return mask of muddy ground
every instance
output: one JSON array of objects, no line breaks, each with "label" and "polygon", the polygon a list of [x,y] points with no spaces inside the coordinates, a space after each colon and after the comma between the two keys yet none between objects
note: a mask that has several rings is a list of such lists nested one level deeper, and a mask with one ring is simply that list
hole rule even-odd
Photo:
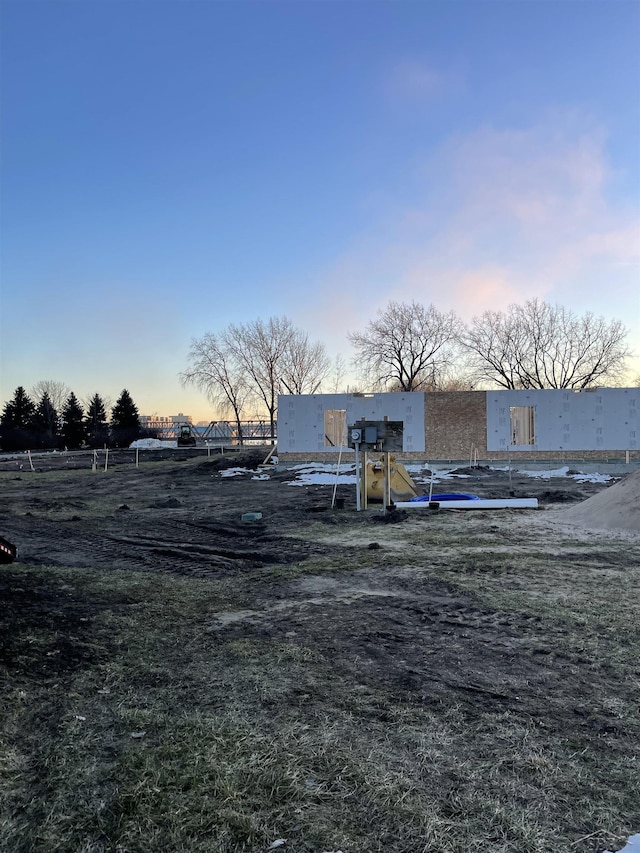
[{"label": "muddy ground", "polygon": [[[399,707],[412,714],[441,714],[454,707],[463,719],[462,729],[485,740],[493,719],[508,719],[535,731],[543,749],[586,757],[578,776],[602,769],[599,787],[605,806],[589,820],[567,802],[566,779],[558,791],[531,772],[529,798],[540,807],[533,822],[550,823],[535,843],[499,833],[474,842],[461,831],[458,846],[428,845],[404,817],[379,846],[338,822],[331,840],[298,817],[288,850],[313,850],[312,838],[353,850],[552,850],[549,838],[555,834],[575,851],[596,851],[640,827],[640,802],[632,769],[640,740],[638,686],[631,678],[634,665],[617,646],[609,658],[607,642],[615,643],[620,625],[601,610],[614,607],[619,594],[636,596],[640,577],[640,543],[561,530],[546,522],[547,512],[596,494],[604,485],[559,479],[538,480],[483,468],[459,471],[471,476],[443,490],[471,491],[483,497],[539,497],[541,509],[534,512],[382,512],[378,506],[356,514],[354,486],[338,487],[345,508],[331,509],[331,485],[291,486],[291,470],[261,468],[264,450],[223,457],[176,450],[140,454],[140,469],[134,466],[131,451],[111,454],[109,471],[92,471],[90,454],[34,457],[35,474],[20,460],[0,460],[0,533],[19,546],[19,562],[0,568],[0,677],[9,690],[28,691],[33,684],[59,684],[78,671],[103,665],[114,650],[94,629],[103,613],[117,614],[141,603],[120,585],[84,597],[81,587],[55,571],[192,578],[219,584],[219,603],[201,615],[193,631],[216,650],[239,643],[304,652],[312,663],[303,678],[274,677],[279,689],[245,699],[263,713],[278,714],[283,707],[310,718],[326,706],[355,716],[354,727],[395,725]],[[592,624],[580,635],[581,606],[591,619],[590,598],[600,601]],[[39,847],[24,826],[25,849],[80,849],[80,845]],[[101,829],[104,850],[116,850],[116,831]],[[265,849],[249,840],[210,849]],[[230,466],[248,467],[248,474],[221,478],[220,471]],[[26,755],[31,748],[18,732],[14,741]],[[262,513],[261,521],[241,521],[247,512]],[[606,761],[615,769],[607,784]],[[588,784],[579,797],[593,796]],[[356,693],[367,700],[353,705]]]}]

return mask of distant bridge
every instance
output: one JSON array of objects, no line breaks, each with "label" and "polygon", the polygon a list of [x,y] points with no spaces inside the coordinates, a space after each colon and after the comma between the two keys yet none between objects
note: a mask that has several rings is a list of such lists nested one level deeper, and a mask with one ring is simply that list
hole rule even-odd
[{"label": "distant bridge", "polygon": [[276,430],[272,433],[269,421],[261,420],[247,420],[238,422],[234,421],[211,421],[208,426],[194,426],[185,422],[171,424],[156,430],[158,438],[168,440],[177,439],[183,426],[191,426],[191,430],[198,440],[210,444],[243,444],[247,443],[266,444],[275,444],[277,440]]}]

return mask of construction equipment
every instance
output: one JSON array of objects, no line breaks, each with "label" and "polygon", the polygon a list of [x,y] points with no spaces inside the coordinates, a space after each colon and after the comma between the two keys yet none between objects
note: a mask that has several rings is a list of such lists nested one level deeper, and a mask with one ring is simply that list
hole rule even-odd
[{"label": "construction equipment", "polygon": [[177,447],[195,447],[197,443],[196,437],[191,424],[184,424],[180,426],[180,431],[177,440]]},{"label": "construction equipment", "polygon": [[[388,480],[389,496],[392,502],[408,501],[419,494],[418,489],[403,464],[396,462],[394,455],[389,455],[388,466]],[[377,459],[367,460],[365,472],[366,492],[368,501],[375,501],[384,502],[385,466],[384,455]]]}]

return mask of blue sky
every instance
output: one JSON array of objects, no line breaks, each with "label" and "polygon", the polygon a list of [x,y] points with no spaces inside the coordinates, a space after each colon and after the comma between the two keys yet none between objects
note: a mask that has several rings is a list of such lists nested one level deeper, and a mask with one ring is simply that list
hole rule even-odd
[{"label": "blue sky", "polygon": [[420,2],[210,2],[206,0],[2,0],[2,206],[0,400],[10,399],[17,384],[29,388],[42,378],[63,381],[83,400],[96,391],[113,402],[126,386],[143,413],[191,413],[197,421],[215,416],[202,395],[179,384],[191,340],[234,323],[284,314],[335,353],[351,359],[346,332],[363,327],[390,299],[419,301],[458,311],[463,319],[536,296],[570,308],[622,319],[632,331],[630,342],[640,356],[640,3],[623,0]]}]

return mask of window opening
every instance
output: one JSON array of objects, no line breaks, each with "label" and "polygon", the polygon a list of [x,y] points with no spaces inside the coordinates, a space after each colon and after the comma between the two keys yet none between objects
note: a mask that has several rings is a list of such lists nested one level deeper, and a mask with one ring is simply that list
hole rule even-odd
[{"label": "window opening", "polygon": [[345,408],[340,410],[325,410],[324,415],[324,445],[330,447],[346,447],[348,443],[347,440],[347,412]]},{"label": "window opening", "polygon": [[512,406],[510,409],[510,444],[520,446],[531,445],[535,444],[535,406]]}]

